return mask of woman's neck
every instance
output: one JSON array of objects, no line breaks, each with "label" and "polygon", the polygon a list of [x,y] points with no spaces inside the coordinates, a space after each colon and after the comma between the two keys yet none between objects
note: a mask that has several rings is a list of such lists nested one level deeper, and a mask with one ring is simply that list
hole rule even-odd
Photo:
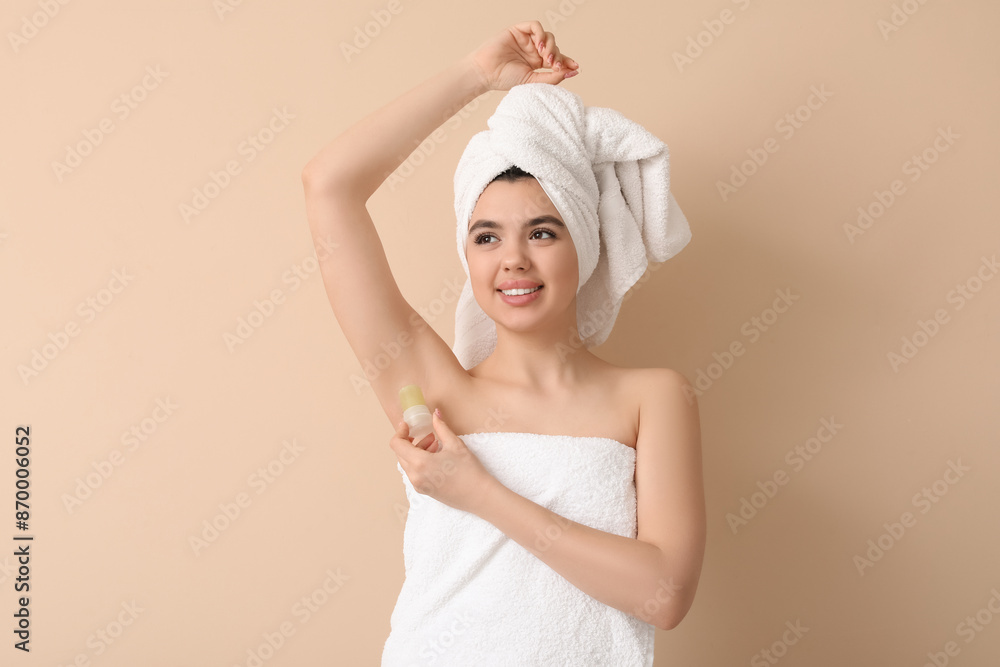
[{"label": "woman's neck", "polygon": [[585,348],[558,350],[533,351],[502,349],[498,346],[488,358],[468,371],[471,377],[505,384],[524,389],[538,390],[542,392],[554,391],[580,385],[589,378],[598,367],[607,363]]}]

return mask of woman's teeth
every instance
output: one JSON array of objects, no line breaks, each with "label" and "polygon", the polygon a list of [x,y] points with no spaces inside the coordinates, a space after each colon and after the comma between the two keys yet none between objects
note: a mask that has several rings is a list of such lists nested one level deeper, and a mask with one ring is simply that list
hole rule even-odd
[{"label": "woman's teeth", "polygon": [[540,286],[528,289],[519,289],[505,290],[501,290],[504,294],[509,296],[520,295],[531,293],[540,289]]}]

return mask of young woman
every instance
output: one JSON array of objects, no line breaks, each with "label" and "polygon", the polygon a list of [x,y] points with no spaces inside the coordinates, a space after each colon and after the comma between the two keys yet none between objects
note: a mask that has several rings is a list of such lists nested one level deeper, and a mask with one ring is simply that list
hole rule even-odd
[{"label": "young woman", "polygon": [[[316,155],[302,171],[308,218],[313,237],[334,239],[339,249],[321,268],[330,304],[356,356],[362,363],[380,356],[384,343],[401,343],[401,353],[370,382],[395,432],[390,440],[412,504],[405,539],[416,540],[448,521],[471,520],[460,535],[449,534],[430,564],[408,562],[406,578],[439,578],[426,586],[449,584],[448,595],[416,613],[419,595],[401,596],[393,615],[393,630],[383,658],[385,664],[461,664],[478,649],[477,664],[547,664],[546,650],[562,664],[651,664],[653,627],[669,631],[685,617],[693,601],[702,566],[706,534],[698,410],[691,386],[680,372],[662,368],[624,368],[605,362],[586,349],[564,350],[576,333],[577,251],[564,220],[535,179],[517,168],[497,176],[480,195],[471,219],[466,255],[476,302],[496,324],[497,344],[488,359],[465,370],[452,350],[403,298],[393,278],[365,202],[410,151],[444,121],[484,92],[537,82],[555,85],[579,72],[578,63],[564,54],[537,20],[516,24],[344,132]],[[495,458],[517,451],[519,463],[534,451],[575,453],[564,465],[585,465],[588,451],[629,465],[623,502],[633,497],[635,537],[602,530],[567,518],[571,504],[560,514],[510,489],[497,477],[510,462]],[[397,396],[401,386],[419,384],[434,416],[434,432],[415,444],[409,439]],[[482,541],[502,537],[487,556],[458,574],[446,569],[457,551],[470,546],[453,540]],[[593,639],[614,643],[630,632],[634,662],[599,658]],[[455,602],[467,588],[473,591],[470,624],[445,614],[445,601]],[[490,577],[510,576],[500,594],[475,593],[479,574],[497,564]],[[510,614],[485,628],[491,607],[513,602],[523,610],[517,628]],[[440,512],[423,516],[414,533],[415,489]],[[531,556],[515,574],[502,562],[511,552]],[[577,493],[575,504],[585,503],[591,489],[559,489],[555,496]],[[532,578],[547,588],[526,594],[521,580]],[[541,287],[530,297],[507,294],[504,289]],[[588,637],[575,644],[553,635],[566,631]],[[476,451],[497,463],[492,474]],[[549,603],[560,595],[560,612]],[[522,465],[541,467],[538,459]]]}]

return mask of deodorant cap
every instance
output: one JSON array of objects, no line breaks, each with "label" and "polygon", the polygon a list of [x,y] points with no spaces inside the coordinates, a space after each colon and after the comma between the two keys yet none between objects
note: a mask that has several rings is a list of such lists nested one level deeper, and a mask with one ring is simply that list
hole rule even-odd
[{"label": "deodorant cap", "polygon": [[399,393],[399,398],[403,412],[412,407],[418,405],[426,405],[421,389],[418,385],[413,384],[402,387]]}]

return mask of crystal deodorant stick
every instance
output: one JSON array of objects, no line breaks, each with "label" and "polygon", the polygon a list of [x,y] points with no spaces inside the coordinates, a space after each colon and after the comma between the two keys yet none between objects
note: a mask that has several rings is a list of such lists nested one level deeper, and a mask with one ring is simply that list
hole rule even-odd
[{"label": "crystal deodorant stick", "polygon": [[409,425],[409,436],[415,445],[433,431],[431,414],[425,403],[420,387],[416,385],[406,385],[398,392],[404,420]]}]

